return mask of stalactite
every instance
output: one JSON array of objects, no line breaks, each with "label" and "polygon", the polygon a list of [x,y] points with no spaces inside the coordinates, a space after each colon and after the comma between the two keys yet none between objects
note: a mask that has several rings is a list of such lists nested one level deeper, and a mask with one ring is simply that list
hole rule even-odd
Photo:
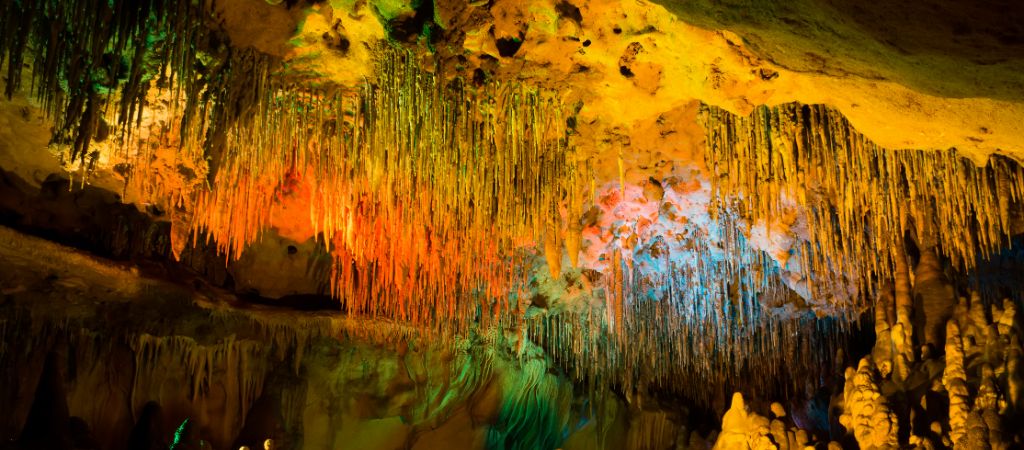
[{"label": "stalactite", "polygon": [[[859,299],[872,297],[870,290],[852,298],[832,295],[841,291],[841,281],[824,274],[842,274],[853,279],[893,280],[904,256],[902,237],[911,221],[934,242],[938,253],[950,258],[955,267],[971,269],[978,259],[996,253],[1012,233],[1009,221],[1024,192],[1024,173],[1019,165],[1000,156],[991,156],[986,166],[977,166],[954,150],[940,151],[895,150],[880,148],[858,133],[839,113],[825,106],[788,104],[770,108],[761,106],[749,117],[738,117],[714,107],[706,107],[702,118],[707,134],[706,162],[711,171],[715,194],[724,208],[734,208],[748,220],[770,220],[783,210],[785,198],[799,198],[808,223],[809,239],[806,272],[817,274],[810,296],[817,298],[832,298],[837,309],[857,308]],[[942,223],[943,227],[925,226],[930,223]]]},{"label": "stalactite", "polygon": [[726,241],[733,258],[712,257],[711,238],[697,227],[686,230],[689,247],[686,255],[662,254],[665,272],[642,273],[636,263],[630,271],[622,259],[638,257],[632,252],[612,248],[607,274],[602,277],[604,302],[527,322],[531,339],[541,343],[557,360],[577,362],[567,364],[567,369],[587,384],[611,383],[641,392],[650,387],[679,393],[698,403],[709,404],[717,397],[740,387],[762,394],[805,388],[799,380],[818,379],[825,367],[833,365],[823,349],[835,349],[842,345],[845,325],[842,321],[803,315],[775,314],[763,305],[783,304],[790,299],[767,256],[749,249],[737,232]]},{"label": "stalactite", "polygon": [[612,250],[611,271],[611,284],[609,288],[612,300],[610,309],[613,320],[612,322],[614,331],[621,336],[623,330],[624,310],[624,300],[626,289],[623,279],[623,272],[621,255],[617,248]]},{"label": "stalactite", "polygon": [[561,275],[561,262],[562,250],[561,243],[558,237],[558,230],[548,225],[544,238],[544,254],[552,279],[558,279]]},{"label": "stalactite", "polygon": [[[209,394],[213,384],[221,385],[228,396],[227,406],[230,410],[221,417],[222,423],[217,423],[219,436],[232,436],[240,429],[251,406],[262,392],[267,369],[263,364],[266,358],[264,345],[253,341],[242,341],[231,338],[215,345],[203,345],[188,337],[180,336],[156,336],[141,334],[128,341],[136,356],[133,395],[140,381],[153,378],[152,373],[160,370],[159,365],[169,362],[185,365],[189,374],[193,402],[198,402]],[[138,402],[152,400],[147,398],[135,398]],[[143,405],[131,405],[135,409]]]},{"label": "stalactite", "polygon": [[32,90],[55,123],[54,141],[70,146],[69,159],[85,162],[94,135],[101,119],[111,110],[121,125],[131,124],[142,112],[151,79],[162,73],[175,91],[188,91],[198,83],[195,46],[209,33],[202,22],[207,13],[203,3],[194,1],[170,2],[155,0],[132,1],[128,0],[101,1],[91,0],[39,0],[35,1],[6,1],[0,4],[0,66],[7,64],[8,71],[5,92],[9,99],[21,86],[24,63],[32,59]]},{"label": "stalactite", "polygon": [[[567,183],[570,188],[566,191],[565,218],[566,224],[563,237],[564,246],[572,269],[579,269],[579,258],[581,249],[583,225],[582,226],[584,200],[585,196],[581,176],[593,174],[586,163],[581,163],[577,160],[571,160],[568,166]],[[575,152],[570,157],[579,158]]]}]

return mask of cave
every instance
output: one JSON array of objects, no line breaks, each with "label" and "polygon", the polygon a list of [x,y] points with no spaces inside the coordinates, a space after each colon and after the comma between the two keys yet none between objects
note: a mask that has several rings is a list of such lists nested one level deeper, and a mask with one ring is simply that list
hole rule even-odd
[{"label": "cave", "polygon": [[821,0],[0,0],[0,450],[355,450],[1024,449],[1024,249],[1024,5],[1014,0],[882,2]]}]

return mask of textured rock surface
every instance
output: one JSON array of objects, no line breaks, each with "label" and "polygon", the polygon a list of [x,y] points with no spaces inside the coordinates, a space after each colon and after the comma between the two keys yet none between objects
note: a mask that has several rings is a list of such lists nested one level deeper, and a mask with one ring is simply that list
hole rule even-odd
[{"label": "textured rock surface", "polygon": [[804,448],[1008,448],[1021,445],[1022,394],[1019,236],[1024,230],[1024,68],[1020,6],[928,0],[905,5],[852,6],[828,0],[800,0],[777,6],[746,1],[521,0],[234,0],[203,2],[41,0],[0,3],[0,59],[8,98],[0,102],[0,223],[118,261],[109,263],[2,230],[1,398],[11,411],[0,436],[21,446],[167,448],[178,429],[177,448],[261,446],[267,435],[281,448]]},{"label": "textured rock surface", "polygon": [[[848,367],[841,421],[848,432],[854,435],[861,448],[891,448],[908,444],[922,448],[940,448],[947,445],[956,448],[1007,448],[1020,439],[1003,433],[1005,426],[1014,421],[1019,413],[1009,402],[1014,382],[1008,371],[1015,365],[1013,352],[1019,331],[1010,331],[1014,326],[1003,326],[1004,334],[995,330],[998,323],[1016,316],[1016,303],[1008,300],[1002,304],[985,305],[976,294],[971,299],[961,298],[956,313],[948,321],[944,335],[943,355],[936,354],[934,347],[922,347],[921,362],[909,365],[907,376],[899,378],[895,375],[878,377],[869,358],[861,359],[857,370]],[[968,337],[960,324],[973,323],[972,328],[992,330]],[[880,333],[875,344],[875,353],[890,345]],[[891,408],[894,404],[907,409],[898,414]]]}]

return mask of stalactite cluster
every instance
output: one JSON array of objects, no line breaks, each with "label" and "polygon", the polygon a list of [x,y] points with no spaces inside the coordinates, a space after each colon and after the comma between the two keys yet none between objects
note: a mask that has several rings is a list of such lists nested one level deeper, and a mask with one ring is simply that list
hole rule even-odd
[{"label": "stalactite cluster", "polygon": [[[1024,191],[1024,174],[1017,164],[995,155],[981,168],[954,151],[887,150],[868,141],[837,112],[823,106],[788,105],[759,108],[746,119],[709,106],[703,110],[715,225],[681,225],[676,234],[645,242],[614,241],[594,280],[597,301],[527,318],[531,262],[542,255],[554,280],[562,276],[563,249],[575,269],[580,251],[584,183],[593,178],[584,157],[577,154],[566,125],[569,114],[555,95],[510,83],[472,84],[445,76],[441,66],[424,69],[412,54],[386,46],[377,49],[376,77],[355,88],[307,83],[264,54],[223,46],[206,24],[208,4],[197,1],[0,0],[0,66],[7,64],[6,95],[18,91],[26,61],[31,63],[32,91],[55,122],[54,143],[68,147],[69,159],[86,165],[100,127],[116,128],[111,157],[130,191],[170,213],[173,249],[208,239],[228,261],[239,257],[270,228],[289,229],[293,238],[319,240],[332,256],[328,287],[349,314],[382,319],[370,327],[349,326],[348,317],[328,320],[309,335],[265,331],[278,348],[296,348],[295,369],[309,340],[328,335],[399,341],[415,334],[456,346],[472,327],[516,335],[520,349],[537,343],[594,392],[614,385],[630,396],[653,390],[678,393],[706,406],[735,389],[768,395],[805,390],[832,368],[832,356],[874,293],[885,290],[874,326],[884,345],[850,374],[846,422],[858,441],[891,444],[898,418],[876,400],[878,377],[907,381],[917,364],[908,263],[902,240],[910,232],[927,256],[941,255],[964,271],[1000,249],[1013,233]],[[517,380],[522,397],[509,399],[491,439],[503,446],[555,445],[565,426],[536,379]],[[193,351],[194,342],[141,337],[130,344],[144,367],[164,348],[185,354],[194,392],[202,392],[213,359],[248,364],[236,342],[215,350]],[[961,344],[949,336],[946,345],[952,443],[960,441],[1000,403],[982,395],[972,410],[957,357]],[[797,205],[808,235],[799,237],[788,266],[748,243],[750,227],[785,215]],[[810,288],[803,300],[781,279],[783,270],[802,272]],[[263,382],[252,378],[239,388],[243,411]],[[946,317],[933,316],[928,331],[932,345]],[[647,434],[660,434],[666,419],[640,424]],[[817,312],[834,316],[820,320],[802,306],[813,298]],[[466,373],[455,381],[472,387],[481,381]],[[620,190],[626,191],[623,161],[619,158]],[[987,377],[992,386],[1011,368]],[[867,430],[867,424],[884,422],[891,428]],[[869,409],[887,420],[861,414]]]},{"label": "stalactite cluster", "polygon": [[[564,361],[589,361],[585,364],[568,365],[579,379],[604,381],[638,391],[648,388],[675,389],[696,400],[708,402],[729,385],[764,393],[776,389],[787,375],[811,380],[832,364],[831,357],[877,291],[885,291],[895,315],[875,324],[894,341],[879,369],[904,380],[915,361],[911,273],[903,247],[904,231],[921,243],[922,263],[918,283],[924,285],[938,253],[963,270],[1000,249],[1012,233],[1024,185],[1020,166],[1001,157],[992,157],[987,166],[978,167],[955,152],[889,151],[867,141],[839,114],[823,106],[787,105],[760,109],[751,118],[739,118],[713,108],[705,108],[703,119],[708,133],[707,163],[712,170],[718,232],[684,226],[681,251],[663,242],[614,244],[600,280],[605,299],[602,305],[530,323],[530,336]],[[788,268],[807,275],[809,299],[828,319],[814,318],[783,307],[803,303],[781,280],[779,262],[746,242],[751,224],[770,222],[795,206],[804,208],[808,235],[799,237]],[[931,304],[925,323],[945,323],[938,304]],[[637,261],[647,258],[663,270],[653,273],[640,271]],[[975,242],[950,230],[970,230]],[[925,327],[934,336],[935,324]],[[783,388],[800,391],[804,385]]]},{"label": "stalactite cluster", "polygon": [[570,375],[591,383],[616,385],[628,392],[645,392],[650,389],[681,394],[705,406],[737,389],[763,394],[800,392],[809,387],[803,381],[817,379],[831,367],[831,359],[854,324],[843,318],[818,318],[808,312],[792,309],[800,299],[782,282],[777,264],[761,250],[753,249],[736,225],[722,216],[723,228],[713,232],[691,224],[679,228],[671,246],[661,237],[632,249],[609,248],[625,256],[613,257],[598,283],[597,295],[605,297],[582,308],[528,320],[529,336],[565,364]]},{"label": "stalactite cluster", "polygon": [[[377,80],[356,91],[303,91],[270,88],[256,101],[251,120],[239,120],[226,132],[225,145],[211,188],[197,193],[193,229],[215,240],[229,258],[236,257],[268,227],[284,222],[304,224],[309,234],[325,241],[335,261],[330,290],[350,312],[408,321],[414,324],[436,324],[494,316],[509,308],[506,295],[522,276],[509,261],[523,245],[536,242],[578,184],[577,163],[564,131],[564,119],[557,99],[510,83],[474,89],[457,80],[450,83],[418,67],[412,56],[397,50],[381,50]],[[300,216],[275,214],[275,209],[288,202],[298,203]]]},{"label": "stalactite cluster", "polygon": [[204,21],[207,16],[205,3],[200,1],[130,0],[6,0],[0,3],[0,66],[7,65],[5,93],[10,98],[21,86],[23,68],[31,61],[31,90],[55,123],[54,142],[70,146],[69,159],[85,162],[92,142],[105,116],[115,116],[117,124],[129,126],[140,119],[147,94],[153,83],[180,92],[194,92],[206,82],[200,76],[204,70],[197,57],[197,47],[209,35]]},{"label": "stalactite cluster", "polygon": [[[553,96],[511,84],[492,83],[479,88],[440,76],[442,69],[424,70],[410,54],[387,48],[379,50],[376,78],[355,89],[307,84],[279,72],[273,59],[250,50],[223,48],[204,24],[208,6],[199,2],[5,2],[1,7],[10,25],[2,29],[9,70],[8,93],[17,90],[21,61],[32,60],[35,93],[47,106],[73,159],[82,159],[101,120],[118,126],[120,138],[112,147],[129,187],[171,214],[179,253],[184,235],[214,241],[228,260],[236,258],[270,226],[289,226],[324,241],[335,259],[329,286],[348,312],[458,331],[475,322],[499,317],[506,324],[523,309],[524,274],[520,263],[532,256],[520,250],[541,242],[553,275],[559,275],[563,246],[574,266],[580,245],[576,219],[583,204],[582,181],[589,178],[567,135],[562,104]],[[786,292],[765,255],[750,251],[738,233],[725,239],[726,258],[707,258],[718,253],[694,226],[686,255],[662,254],[667,271],[653,276],[637,272],[631,255],[614,251],[604,280],[605,312],[586,311],[589,321],[565,320],[555,327],[569,330],[538,338],[591,361],[589,379],[610,379],[628,386],[664,386],[683,373],[695,374],[691,387],[703,380],[738,380],[745,374],[778,374],[787,355],[815,355],[799,349],[818,344],[819,333],[795,333],[819,326],[805,320],[780,319],[762,309]],[[804,369],[822,366],[814,357],[805,356],[791,366]],[[614,338],[608,343],[595,330],[609,331]],[[93,33],[80,25],[90,23],[103,32]],[[116,26],[99,26],[112,16]],[[654,354],[668,354],[664,360],[651,360]],[[772,358],[749,357],[767,351]]]},{"label": "stalactite cluster", "polygon": [[1024,194],[1024,173],[1019,165],[1001,156],[991,156],[986,166],[978,166],[955,151],[895,150],[880,148],[855,130],[841,114],[825,106],[787,104],[775,107],[759,107],[750,117],[739,117],[714,107],[706,107],[702,116],[707,133],[707,160],[720,210],[734,210],[752,221],[770,221],[782,213],[788,200],[803,206],[809,234],[797,253],[803,272],[815,275],[811,281],[811,296],[831,300],[837,312],[853,310],[871,295],[841,296],[845,280],[827,274],[843,274],[847,280],[861,280],[857,287],[868,295],[897,274],[905,232],[922,238],[921,244],[949,258],[956,268],[969,269],[980,259],[996,253],[1008,240]]},{"label": "stalactite cluster", "polygon": [[[466,332],[464,325],[516,313],[508,293],[517,290],[523,276],[515,261],[523,247],[562,232],[558,212],[568,198],[578,204],[577,186],[583,177],[566,134],[565,117],[556,97],[509,83],[489,84],[480,88],[421,69],[415,56],[385,46],[378,51],[377,77],[354,89],[308,84],[280,72],[272,59],[251,50],[225,48],[204,23],[209,6],[201,2],[83,2],[3,2],[0,6],[5,18],[0,37],[29,35],[27,40],[5,39],[2,50],[11,70],[7,95],[18,90],[22,61],[32,61],[33,90],[57,124],[54,143],[69,146],[69,158],[92,170],[92,139],[101,123],[117,128],[117,141],[107,144],[116,171],[125,177],[126,189],[172,215],[172,246],[179,255],[186,239],[211,239],[228,260],[236,258],[270,226],[291,226],[325,242],[335,261],[330,290],[350,313],[410,323],[414,327]],[[384,338],[390,343],[411,335],[404,326],[346,326],[343,317],[316,331],[322,335]],[[196,395],[202,392],[210,360],[236,358],[229,348],[226,354],[186,356]],[[296,370],[310,336],[268,330],[267,338],[281,349],[294,349]],[[178,338],[166,346],[157,338],[132,342],[142,368],[166,347],[192,348]],[[126,70],[125,76],[82,84],[114,70]],[[520,402],[548,401],[546,391],[532,394]],[[442,345],[452,344],[452,333],[435,334]],[[513,429],[506,439],[534,439]],[[59,31],[63,42],[43,32],[49,27]],[[509,421],[530,420],[515,409]],[[115,28],[102,26],[112,16],[119,20]],[[561,439],[559,428],[541,440]],[[562,420],[551,410],[547,419]],[[288,335],[296,342],[277,342]],[[25,48],[37,51],[24,57]]]},{"label": "stalactite cluster", "polygon": [[[567,198],[577,199],[578,165],[567,137],[562,107],[554,97],[513,84],[491,84],[480,88],[421,69],[415,57],[399,50],[381,49],[376,78],[355,89],[309,84],[279,68],[272,58],[251,50],[227,48],[205,23],[210,9],[204,2],[42,1],[0,3],[3,60],[9,69],[7,95],[18,90],[23,62],[32,62],[33,91],[56,122],[55,143],[69,146],[70,161],[97,157],[89,145],[101,122],[118,132],[110,157],[138,197],[169,212],[176,227],[174,247],[178,254],[189,236],[214,240],[228,260],[236,258],[270,226],[296,226],[327,243],[336,262],[330,288],[351,312],[445,326],[450,322],[497,316],[508,308],[506,292],[516,290],[514,250],[560,231],[558,211]],[[273,214],[287,202],[300,204],[299,208]]]},{"label": "stalactite cluster", "polygon": [[200,403],[210,396],[215,383],[222,385],[228,394],[227,408],[231,409],[220,418],[220,422],[207,425],[217,428],[217,435],[229,436],[245,423],[246,416],[253,404],[263,392],[267,369],[266,359],[267,347],[256,341],[237,340],[232,336],[214,345],[201,345],[191,338],[182,336],[156,336],[143,334],[129,337],[129,344],[135,356],[135,370],[132,389],[132,407],[136,408],[149,398],[133,398],[137,392],[152,392],[158,388],[144,384],[155,378],[148,372],[162,366],[183,364],[192,379],[179,381],[191,384],[192,403]]}]

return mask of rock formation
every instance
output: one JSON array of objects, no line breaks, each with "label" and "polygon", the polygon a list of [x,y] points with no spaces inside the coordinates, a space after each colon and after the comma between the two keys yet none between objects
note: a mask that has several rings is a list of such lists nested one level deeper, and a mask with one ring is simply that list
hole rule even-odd
[{"label": "rock formation", "polygon": [[497,449],[1012,448],[1024,444],[1020,310],[1024,302],[1024,32],[1020,5],[927,0],[898,5],[847,5],[821,0],[787,2],[640,0],[0,0],[0,362],[0,449],[191,449],[480,448]]}]

